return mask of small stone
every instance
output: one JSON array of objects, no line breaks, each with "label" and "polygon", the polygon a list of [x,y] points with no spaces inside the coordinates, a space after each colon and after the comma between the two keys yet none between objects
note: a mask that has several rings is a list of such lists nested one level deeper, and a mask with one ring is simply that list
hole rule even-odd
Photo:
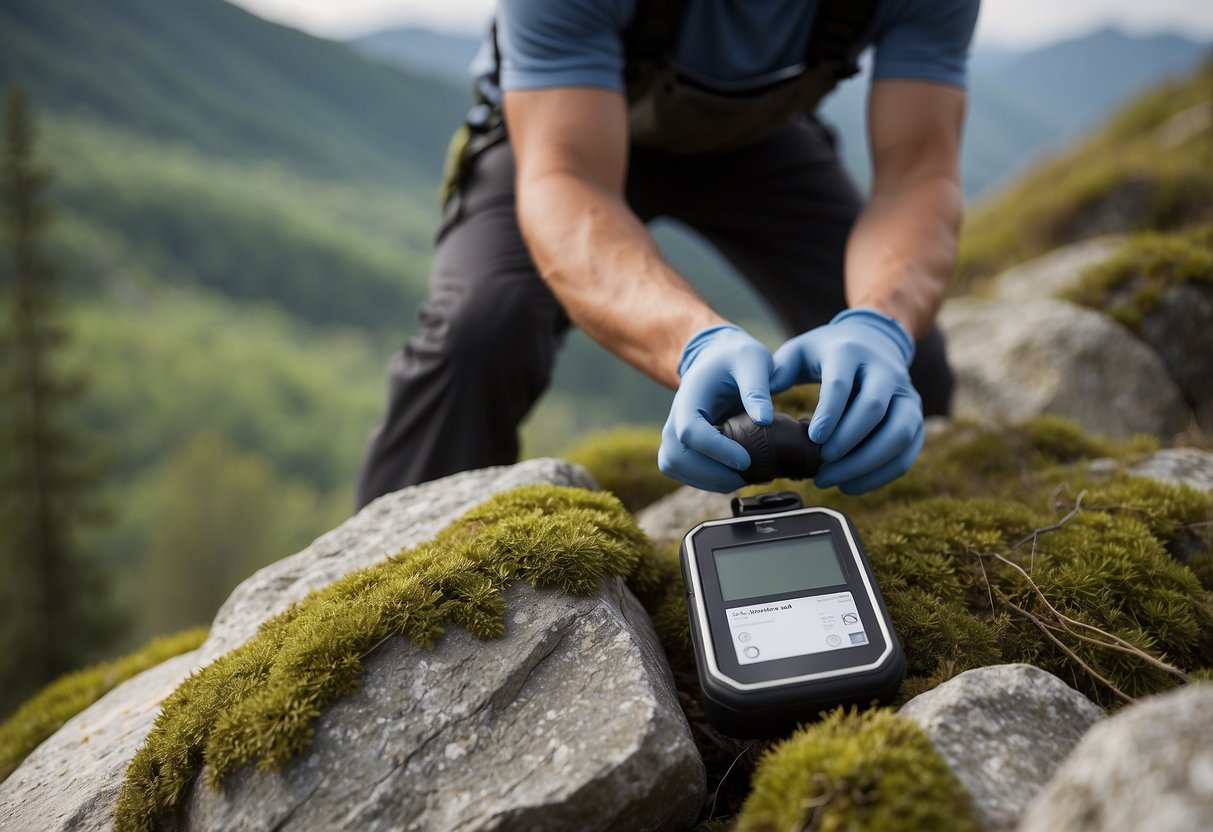
[{"label": "small stone", "polygon": [[923,728],[956,777],[972,794],[975,812],[988,832],[1012,830],[1026,806],[1090,726],[1104,717],[1100,708],[1049,672],[1028,665],[1010,664],[973,669],[909,701],[898,713],[915,721]]},{"label": "small stone", "polygon": [[731,517],[731,495],[705,491],[684,486],[643,509],[636,516],[638,525],[655,543],[660,544],[682,539],[696,525],[706,520]]},{"label": "small stone", "polygon": [[1198,448],[1171,448],[1158,451],[1148,459],[1130,469],[1129,474],[1152,479],[1165,484],[1176,485],[1185,485],[1207,493],[1213,493],[1213,453]]}]

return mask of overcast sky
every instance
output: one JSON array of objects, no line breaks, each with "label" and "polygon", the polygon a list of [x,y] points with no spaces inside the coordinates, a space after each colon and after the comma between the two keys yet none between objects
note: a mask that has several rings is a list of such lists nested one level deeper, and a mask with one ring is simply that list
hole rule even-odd
[{"label": "overcast sky", "polygon": [[[984,0],[976,36],[982,41],[1017,47],[1033,46],[1084,33],[1104,25],[1115,24],[1132,33],[1172,32],[1213,41],[1213,3],[1208,0]],[[344,37],[392,25],[413,24],[448,31],[479,33],[491,15],[496,0],[300,0],[233,0],[260,15],[326,37]]]}]

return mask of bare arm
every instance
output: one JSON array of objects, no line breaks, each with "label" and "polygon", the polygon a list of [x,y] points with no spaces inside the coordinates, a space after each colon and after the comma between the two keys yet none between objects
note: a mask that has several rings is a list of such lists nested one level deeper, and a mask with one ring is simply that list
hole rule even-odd
[{"label": "bare arm", "polygon": [[657,381],[673,388],[678,385],[677,366],[683,346],[698,329],[725,322],[662,257],[646,228],[627,206],[624,194],[628,141],[626,105],[622,94],[593,88],[561,88],[546,90],[506,92],[504,110],[517,165],[517,204],[520,227],[539,270],[574,322],[599,343]]},{"label": "bare arm", "polygon": [[849,306],[871,306],[899,320],[918,339],[930,329],[954,269],[957,236],[962,214],[962,199],[958,162],[965,98],[963,89],[924,82],[890,80],[874,82],[869,103],[869,130],[874,172],[871,195],[849,238],[846,256],[846,289]]}]

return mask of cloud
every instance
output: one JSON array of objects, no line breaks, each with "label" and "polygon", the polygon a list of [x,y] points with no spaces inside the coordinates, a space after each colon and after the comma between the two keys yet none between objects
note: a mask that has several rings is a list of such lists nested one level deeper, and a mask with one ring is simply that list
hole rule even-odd
[{"label": "cloud", "polygon": [[[1213,3],[1204,0],[1068,0],[984,0],[978,26],[978,38],[1022,48],[1078,35],[1106,25],[1117,25],[1134,34],[1168,31],[1213,40]],[[236,3],[262,16],[326,37],[344,37],[394,25],[420,25],[441,30],[475,34],[482,31],[494,12],[495,0],[344,0],[340,4],[327,0],[235,0]]]}]

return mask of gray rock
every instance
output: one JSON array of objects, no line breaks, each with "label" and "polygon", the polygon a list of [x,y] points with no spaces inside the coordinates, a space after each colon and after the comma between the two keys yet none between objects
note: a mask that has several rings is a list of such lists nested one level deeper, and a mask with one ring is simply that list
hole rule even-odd
[{"label": "gray rock", "polygon": [[205,664],[250,639],[263,621],[281,612],[312,591],[325,587],[348,573],[380,561],[400,550],[428,540],[472,507],[493,495],[527,484],[547,483],[597,489],[593,480],[583,467],[557,459],[533,459],[514,465],[467,472],[383,496],[369,504],[352,519],[314,541],[306,550],[262,568],[240,584],[219,610],[199,654]]},{"label": "gray rock", "polygon": [[648,830],[689,828],[700,809],[705,788],[703,767],[676,699],[669,671],[645,613],[617,579],[595,597],[583,598],[518,586],[508,592],[506,637],[487,645],[461,630],[452,629],[431,652],[397,639],[368,660],[363,689],[323,712],[310,750],[278,774],[239,771],[217,793],[201,786],[194,788],[183,824],[187,830],[355,829],[360,830]]},{"label": "gray rock", "polygon": [[1153,348],[1195,412],[1200,429],[1213,433],[1213,285],[1191,282],[1168,286],[1150,309],[1143,314],[1138,331],[1140,338]]},{"label": "gray rock", "polygon": [[1072,243],[1008,269],[996,278],[993,287],[993,296],[1005,300],[1028,301],[1054,297],[1075,285],[1086,270],[1106,260],[1123,245],[1124,236],[1104,236]]},{"label": "gray rock", "polygon": [[19,832],[51,830],[87,830],[93,832],[112,829],[114,804],[128,764],[151,728],[161,702],[198,666],[196,651],[173,658],[119,685],[73,718],[31,753],[0,786],[0,830]]},{"label": "gray rock", "polygon": [[1151,457],[1129,469],[1128,473],[1173,485],[1186,485],[1204,492],[1213,493],[1213,453],[1198,448],[1170,448],[1157,451]]},{"label": "gray rock", "polygon": [[898,713],[920,724],[958,779],[970,791],[978,818],[989,832],[1012,829],[1026,807],[1043,784],[1090,727],[1104,716],[1100,708],[1049,672],[1027,665],[1011,664],[969,670],[906,703]]},{"label": "gray rock", "polygon": [[636,516],[638,525],[654,542],[659,544],[682,539],[692,527],[705,520],[731,516],[731,495],[699,490],[689,486],[683,486],[643,509]]},{"label": "gray rock", "polygon": [[1213,829],[1213,684],[1200,683],[1149,698],[1127,708],[1098,725],[1089,732],[1028,809],[1018,832],[1120,832],[1124,830],[1148,830],[1152,832],[1190,832]]},{"label": "gray rock", "polygon": [[946,303],[938,322],[947,337],[949,356],[957,377],[953,406],[956,415],[987,421],[1019,422],[1045,413],[1068,417],[1093,433],[1120,437],[1143,432],[1166,438],[1182,430],[1191,418],[1189,410],[1158,356],[1126,329],[1098,313],[1055,300],[1021,302],[956,299]]},{"label": "gray rock", "polygon": [[112,807],[129,761],[150,730],[159,704],[189,672],[248,640],[261,622],[286,608],[290,603],[354,570],[372,564],[396,552],[431,538],[437,531],[492,494],[525,484],[551,483],[594,486],[584,469],[559,460],[539,459],[513,466],[464,473],[383,496],[336,530],[324,536],[302,552],[264,568],[240,585],[221,609],[206,643],[196,652],[165,663],[123,683],[73,719],[39,747],[0,786],[0,830],[110,829],[112,822]]}]

